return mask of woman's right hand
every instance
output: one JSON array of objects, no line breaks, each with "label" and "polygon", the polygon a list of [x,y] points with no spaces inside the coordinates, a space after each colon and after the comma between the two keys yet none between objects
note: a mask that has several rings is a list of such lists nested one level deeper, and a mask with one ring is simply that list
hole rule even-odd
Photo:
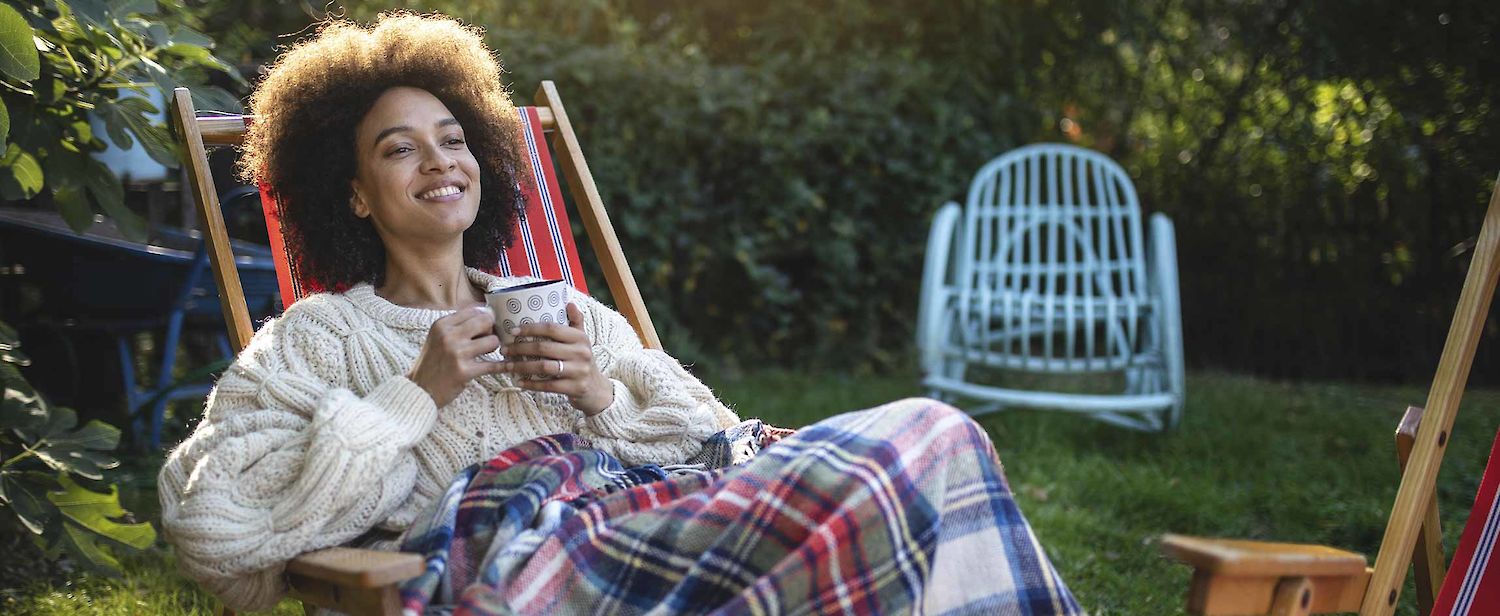
[{"label": "woman's right hand", "polygon": [[493,313],[487,306],[476,306],[457,311],[434,322],[413,367],[406,377],[429,393],[439,408],[445,406],[458,396],[470,380],[482,375],[497,372],[505,367],[499,363],[482,360],[478,356],[496,350],[501,342],[493,331],[494,321]]}]

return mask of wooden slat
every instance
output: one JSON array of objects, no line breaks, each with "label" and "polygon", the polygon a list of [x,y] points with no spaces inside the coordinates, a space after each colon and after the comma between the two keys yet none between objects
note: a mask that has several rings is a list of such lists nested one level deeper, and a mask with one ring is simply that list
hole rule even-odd
[{"label": "wooden slat", "polygon": [[[1413,551],[1413,565],[1415,572],[1415,584],[1419,614],[1425,615],[1430,613],[1446,572],[1446,562],[1441,543],[1442,535],[1437,501],[1434,494],[1430,496],[1423,523],[1418,532],[1417,544]],[[1423,415],[1423,407],[1409,406],[1406,410],[1396,432],[1396,442],[1400,469],[1405,470]]]},{"label": "wooden slat", "polygon": [[554,118],[555,128],[552,144],[556,159],[562,168],[595,254],[599,260],[617,308],[633,325],[646,348],[661,349],[661,344],[620,245],[554,84],[550,81],[543,81],[536,92],[535,105],[539,108],[549,108]]},{"label": "wooden slat", "polygon": [[1487,317],[1500,271],[1500,179],[1497,179],[1456,311],[1425,408],[1425,416],[1396,498],[1361,611],[1365,616],[1387,616],[1394,611],[1410,556],[1432,495],[1448,435],[1452,428],[1469,374],[1474,354]]},{"label": "wooden slat", "polygon": [[231,245],[224,222],[217,193],[210,173],[206,151],[189,91],[186,87],[174,90],[174,122],[185,146],[185,161],[198,212],[218,290],[224,300],[220,302],[232,349],[237,353],[245,347],[253,334],[253,330]]},{"label": "wooden slat", "polygon": [[[1203,615],[1233,615],[1266,614],[1272,611],[1278,589],[1286,578],[1274,576],[1237,576],[1215,575],[1203,570],[1194,572],[1188,599],[1188,613]],[[1307,576],[1313,594],[1309,613],[1333,613],[1358,611],[1370,575],[1371,569],[1365,569],[1355,575]]]},{"label": "wooden slat", "polygon": [[254,116],[222,115],[196,117],[196,122],[202,141],[206,145],[239,145],[243,142],[246,130],[246,119]]},{"label": "wooden slat", "polygon": [[1333,576],[1357,574],[1366,568],[1365,558],[1359,554],[1325,546],[1226,539],[1203,538],[1169,534],[1162,537],[1161,543],[1164,553],[1199,570],[1230,577],[1259,576],[1283,577],[1296,576]]},{"label": "wooden slat", "polygon": [[375,588],[404,581],[420,574],[424,567],[424,560],[419,554],[336,547],[302,554],[287,564],[287,572],[351,588]]}]

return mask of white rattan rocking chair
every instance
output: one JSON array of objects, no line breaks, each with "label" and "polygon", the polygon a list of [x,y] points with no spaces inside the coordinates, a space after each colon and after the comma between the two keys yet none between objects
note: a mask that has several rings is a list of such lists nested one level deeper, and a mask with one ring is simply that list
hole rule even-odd
[{"label": "white rattan rocking chair", "polygon": [[[1150,243],[1143,241],[1140,207],[1133,184],[1121,166],[1098,152],[1063,144],[1037,144],[1010,151],[985,164],[972,180],[965,207],[949,201],[938,213],[930,230],[916,331],[924,384],[932,396],[952,401],[961,398],[980,401],[968,410],[975,415],[1014,406],[1078,412],[1103,421],[1140,430],[1167,430],[1180,421],[1184,398],[1184,366],[1174,230],[1171,221],[1161,213],[1151,216]],[[976,381],[975,366],[1016,373],[1063,375],[1122,373],[1125,389],[1117,394],[1038,391]]]}]

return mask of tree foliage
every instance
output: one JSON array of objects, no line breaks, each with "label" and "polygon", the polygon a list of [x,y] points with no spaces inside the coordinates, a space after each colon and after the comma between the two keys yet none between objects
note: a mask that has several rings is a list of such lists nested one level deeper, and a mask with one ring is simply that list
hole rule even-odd
[{"label": "tree foliage", "polygon": [[[188,13],[171,3],[164,12],[155,0],[6,0],[0,7],[0,183],[0,195],[8,201],[38,199],[55,207],[75,230],[82,232],[92,224],[96,211],[107,214],[128,237],[145,238],[144,219],[125,206],[122,186],[111,170],[89,155],[106,148],[105,139],[126,150],[138,142],[154,160],[169,167],[178,167],[177,145],[164,125],[150,118],[160,111],[146,98],[121,95],[126,90],[142,92],[151,87],[168,94],[180,83],[199,83],[207,70],[238,76],[237,71],[212,54],[213,40],[183,23]],[[221,89],[201,87],[194,89],[201,109],[239,110],[237,99]],[[101,121],[107,134],[95,135],[89,121],[91,116]]]},{"label": "tree foliage", "polygon": [[150,524],[132,521],[119,503],[117,487],[105,481],[104,472],[119,465],[109,453],[117,447],[121,431],[96,419],[77,427],[77,416],[71,408],[52,406],[26,382],[18,368],[30,364],[13,329],[0,322],[0,462],[0,529],[28,534],[51,559],[65,552],[76,562],[100,573],[119,573],[119,564],[113,553],[118,549],[146,549],[157,537]]}]

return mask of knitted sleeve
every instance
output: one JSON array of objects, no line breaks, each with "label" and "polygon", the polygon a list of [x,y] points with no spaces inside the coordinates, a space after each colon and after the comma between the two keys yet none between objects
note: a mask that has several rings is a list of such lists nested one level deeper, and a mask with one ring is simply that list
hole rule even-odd
[{"label": "knitted sleeve", "polygon": [[595,446],[612,454],[628,465],[681,463],[699,451],[706,440],[715,433],[739,422],[738,417],[715,397],[709,388],[683,368],[679,362],[662,351],[644,348],[637,334],[623,316],[586,295],[574,292],[571,299],[583,312],[586,332],[591,340],[596,361],[603,374],[611,380],[615,390],[614,402],[599,414],[577,420],[575,431],[591,440]]},{"label": "knitted sleeve", "polygon": [[346,361],[372,361],[345,352],[349,316],[328,296],[312,296],[293,305],[283,316],[265,325],[220,379],[208,399],[204,416],[190,437],[170,454],[158,478],[164,533],[175,549],[180,568],[237,611],[271,608],[283,593],[282,573],[286,562],[302,552],[347,543],[384,519],[410,495],[417,477],[417,463],[410,449],[430,431],[438,412],[430,395],[408,379],[397,376],[357,394],[350,387]]}]

